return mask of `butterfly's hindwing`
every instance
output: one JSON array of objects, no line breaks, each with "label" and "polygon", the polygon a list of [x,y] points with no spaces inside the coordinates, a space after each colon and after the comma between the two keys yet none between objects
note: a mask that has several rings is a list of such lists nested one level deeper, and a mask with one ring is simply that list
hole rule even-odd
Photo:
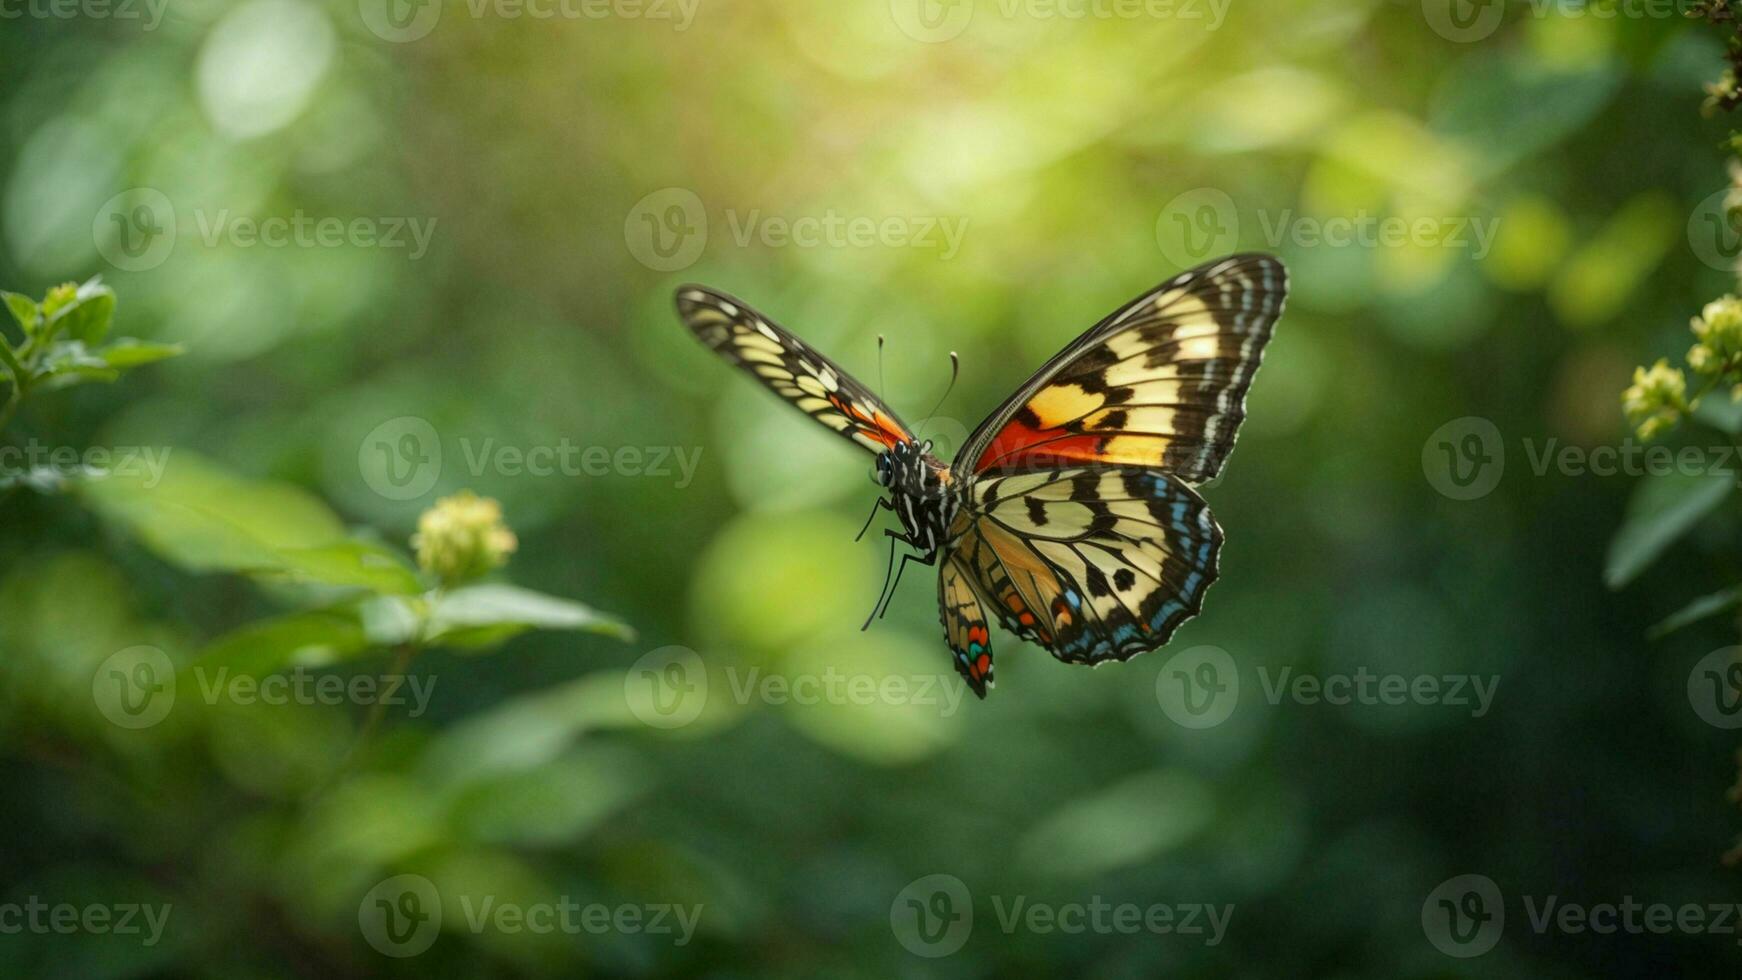
[{"label": "butterfly's hindwing", "polygon": [[814,351],[792,334],[737,299],[704,287],[689,285],[677,290],[679,316],[701,341],[806,414],[872,452],[881,452],[899,443],[913,440],[909,430],[876,396],[830,360]]},{"label": "butterfly's hindwing", "polygon": [[1222,534],[1203,500],[1181,480],[1156,470],[1094,467],[976,478],[952,529],[956,552],[1007,629],[1048,649],[1062,661],[1091,664],[1127,658],[1163,645],[1179,625],[1199,612],[1207,587],[1215,581]]},{"label": "butterfly's hindwing", "polygon": [[994,685],[994,670],[987,617],[969,578],[955,559],[942,562],[939,578],[939,609],[947,643],[953,653],[955,666],[978,697],[984,698],[988,688]]},{"label": "butterfly's hindwing", "polygon": [[1061,351],[970,437],[954,465],[959,472],[1015,472],[1087,464],[1160,467],[1195,485],[1213,478],[1226,460],[1244,413],[1244,400],[1284,302],[1287,285],[1285,268],[1271,256],[1245,255],[1220,260],[1179,275],[1127,305]]}]

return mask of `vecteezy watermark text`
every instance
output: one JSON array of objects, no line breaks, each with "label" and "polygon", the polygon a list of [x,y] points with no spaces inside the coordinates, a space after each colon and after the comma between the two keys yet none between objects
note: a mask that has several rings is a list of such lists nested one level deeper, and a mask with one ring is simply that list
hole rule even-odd
[{"label": "vecteezy watermark text", "polygon": [[[1236,906],[1194,902],[1159,903],[1111,902],[1096,894],[1085,901],[1051,902],[1020,894],[1013,896],[993,895],[990,899],[998,929],[1006,936],[1024,932],[1040,935],[1054,934],[1148,935],[1176,937],[1214,947],[1224,940]],[[934,959],[955,953],[965,945],[974,927],[974,897],[962,880],[951,874],[931,874],[912,881],[895,896],[890,907],[890,927],[899,944],[916,955]]]},{"label": "vecteezy watermark text", "polygon": [[[940,215],[886,215],[850,214],[831,207],[814,214],[770,215],[757,208],[742,210],[728,207],[723,214],[732,242],[738,247],[821,249],[913,249],[936,252],[941,260],[950,260],[959,253],[968,229],[969,218]],[[687,268],[700,258],[709,240],[710,215],[698,194],[686,188],[673,187],[652,192],[634,204],[624,222],[625,243],[636,260],[656,271],[671,272]]]},{"label": "vecteezy watermark text", "polygon": [[[1409,706],[1449,708],[1467,712],[1471,718],[1482,718],[1489,712],[1497,692],[1499,675],[1383,673],[1361,665],[1352,672],[1321,673],[1297,672],[1294,667],[1271,668],[1260,664],[1255,670],[1264,701],[1274,707],[1286,701],[1303,706],[1397,708]],[[1229,652],[1215,646],[1198,646],[1181,651],[1165,662],[1156,680],[1156,696],[1166,716],[1183,727],[1199,730],[1214,727],[1229,719],[1240,702],[1243,687],[1239,669]]]},{"label": "vecteezy watermark text", "polygon": [[[856,673],[827,666],[819,673],[775,673],[756,666],[741,668],[734,665],[724,668],[729,696],[741,707],[757,700],[767,705],[867,707],[875,705],[912,706],[935,710],[939,717],[952,717],[959,711],[968,689],[955,674],[884,674]],[[707,669],[698,654],[683,646],[662,647],[641,656],[624,676],[624,696],[633,714],[649,726],[665,729],[681,728],[700,717],[713,689]]]},{"label": "vecteezy watermark text", "polygon": [[[290,704],[317,706],[359,705],[410,708],[409,716],[415,718],[426,712],[437,678],[405,674],[358,674],[350,676],[316,672],[301,666],[262,675],[198,665],[190,672],[196,683],[196,693],[207,706],[220,704],[281,706]],[[186,688],[168,656],[158,648],[143,645],[122,649],[102,661],[92,678],[92,699],[99,712],[114,725],[129,729],[149,728],[164,720]]]},{"label": "vecteezy watermark text", "polygon": [[[1735,445],[1681,446],[1641,442],[1629,436],[1616,444],[1589,446],[1564,443],[1556,437],[1520,439],[1529,469],[1538,478],[1552,473],[1567,477],[1724,476],[1742,488],[1742,450]],[[1488,419],[1472,416],[1451,420],[1435,430],[1422,445],[1423,475],[1439,493],[1454,500],[1474,500],[1493,492],[1504,473],[1507,455],[1505,441],[1497,426]]]},{"label": "vecteezy watermark text", "polygon": [[22,933],[71,935],[80,933],[103,935],[142,936],[141,945],[151,948],[159,943],[172,910],[170,903],[51,903],[31,894],[24,901],[0,903],[0,935],[17,935]]},{"label": "vecteezy watermark text", "polygon": [[[464,436],[458,440],[461,462],[473,479],[488,473],[511,478],[601,478],[609,476],[671,480],[676,489],[688,488],[694,479],[702,457],[703,447],[648,445],[581,445],[564,436],[553,443],[517,444],[498,442],[493,436],[477,440]],[[449,454],[445,453],[440,435],[428,420],[415,416],[400,416],[383,422],[366,434],[358,447],[358,469],[367,487],[388,500],[411,500],[429,493],[437,484]]]},{"label": "vecteezy watermark text", "polygon": [[130,446],[94,446],[81,449],[69,446],[48,446],[31,437],[23,446],[0,445],[0,482],[46,474],[61,478],[114,476],[139,480],[145,489],[155,488],[162,481],[172,447]]},{"label": "vecteezy watermark text", "polygon": [[[638,21],[668,24],[674,32],[685,32],[694,21],[702,0],[465,0],[464,11],[474,20],[485,19],[551,21]],[[427,36],[439,24],[444,5],[442,0],[359,0],[359,10],[366,28],[383,40],[398,43],[414,41]]]},{"label": "vecteezy watermark text", "polygon": [[[1554,893],[1519,895],[1528,928],[1539,936],[1553,932],[1570,935],[1709,935],[1742,937],[1742,903],[1719,903],[1643,901],[1629,894],[1616,901],[1577,902]],[[1426,937],[1439,951],[1459,959],[1483,955],[1500,942],[1507,918],[1505,897],[1494,880],[1479,874],[1465,874],[1446,880],[1430,892],[1422,907],[1422,924]]]},{"label": "vecteezy watermark text", "polygon": [[1232,0],[979,0],[889,0],[892,17],[902,32],[915,40],[927,43],[941,43],[962,35],[980,11],[1011,21],[1022,19],[1039,21],[1134,20],[1164,20],[1202,24],[1205,31],[1215,31],[1223,24]]},{"label": "vecteezy watermark text", "polygon": [[43,20],[73,20],[78,19],[128,21],[143,21],[141,29],[149,32],[159,27],[169,0],[0,0],[0,20],[36,19]]},{"label": "vecteezy watermark text", "polygon": [[[1385,215],[1362,209],[1347,215],[1307,215],[1289,209],[1256,211],[1256,225],[1266,246],[1274,250],[1286,245],[1302,249],[1331,248],[1394,249],[1406,248],[1462,250],[1478,261],[1489,255],[1499,231],[1499,218],[1466,214],[1426,215]],[[1230,195],[1214,187],[1201,187],[1176,195],[1158,215],[1155,228],[1156,240],[1164,255],[1177,265],[1188,266],[1237,250],[1244,225],[1241,213]]]},{"label": "vecteezy watermark text", "polygon": [[1421,0],[1423,16],[1434,31],[1448,40],[1461,43],[1478,42],[1494,34],[1502,22],[1509,7],[1528,11],[1528,16],[1545,20],[1549,17],[1636,20],[1682,18],[1691,15],[1706,4],[1701,0],[1531,0],[1521,5],[1506,0]]},{"label": "vecteezy watermark text", "polygon": [[461,925],[475,935],[490,931],[505,935],[605,935],[610,934],[667,937],[673,946],[687,946],[694,937],[705,906],[699,903],[582,903],[565,894],[547,902],[504,901],[493,895],[459,894],[460,919],[443,919],[443,896],[431,880],[418,874],[401,874],[380,882],[364,894],[358,910],[359,925],[366,941],[384,955],[401,958],[419,955],[431,946],[445,921],[450,927]]},{"label": "vecteezy watermark text", "polygon": [[92,234],[99,253],[116,268],[128,271],[147,271],[164,263],[174,251],[177,242],[190,233],[203,247],[324,249],[342,247],[405,252],[409,260],[417,261],[427,253],[438,222],[437,217],[311,215],[299,208],[288,215],[237,215],[227,208],[212,210],[198,207],[183,215],[164,192],[143,186],[120,192],[104,203],[93,219]]}]

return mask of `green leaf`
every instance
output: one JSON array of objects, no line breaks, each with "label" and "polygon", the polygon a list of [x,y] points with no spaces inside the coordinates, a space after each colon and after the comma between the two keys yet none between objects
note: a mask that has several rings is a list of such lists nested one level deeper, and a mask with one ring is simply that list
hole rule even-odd
[{"label": "green leaf", "polygon": [[1715,616],[1742,603],[1742,586],[1737,586],[1698,598],[1647,630],[1647,637],[1654,640],[1699,621]]},{"label": "green leaf", "polygon": [[1590,69],[1568,70],[1504,49],[1494,49],[1455,61],[1427,116],[1434,131],[1452,136],[1481,154],[1475,165],[1481,176],[1497,173],[1573,135],[1606,106],[1621,87],[1623,74],[1607,62]]},{"label": "green leaf", "polygon": [[0,361],[7,370],[7,379],[15,386],[29,377],[4,336],[0,336]]},{"label": "green leaf", "polygon": [[294,554],[299,550],[327,548],[345,543],[345,527],[324,503],[294,486],[266,481],[252,481],[225,471],[185,450],[174,450],[159,473],[118,473],[77,485],[81,494],[101,515],[131,532],[147,547],[174,564],[193,571],[286,572],[314,559]]},{"label": "green leaf", "polygon": [[37,465],[14,471],[0,470],[0,490],[7,490],[22,486],[44,495],[54,495],[64,492],[75,480],[102,478],[108,471],[87,465],[79,465],[71,468],[51,465]]},{"label": "green leaf", "polygon": [[444,729],[431,744],[418,766],[419,775],[445,795],[483,781],[498,781],[513,773],[546,765],[563,754],[578,739],[590,731],[644,728],[624,697],[623,676],[619,671],[601,671],[526,695],[520,696]]},{"label": "green leaf", "polygon": [[47,349],[35,368],[33,380],[50,379],[46,386],[52,388],[63,387],[86,381],[114,381],[120,373],[112,368],[106,360],[90,351],[81,340],[55,341]]},{"label": "green leaf", "polygon": [[110,368],[125,369],[184,354],[184,348],[179,344],[151,343],[132,338],[121,338],[95,352]]},{"label": "green leaf", "polygon": [[394,646],[417,639],[421,623],[421,616],[416,601],[394,595],[383,595],[370,598],[359,605],[358,610],[365,633],[371,642],[384,646]]},{"label": "green leaf", "polygon": [[88,344],[97,344],[107,335],[115,309],[115,296],[112,289],[94,278],[79,286],[74,301],[57,310],[49,322],[55,326],[55,332],[64,332],[70,339]]},{"label": "green leaf", "polygon": [[432,609],[432,640],[451,636],[462,639],[468,631],[479,629],[499,630],[506,628],[516,631],[529,628],[580,631],[604,634],[626,641],[634,639],[634,631],[623,622],[580,603],[513,586],[488,584],[462,588],[441,596]]},{"label": "green leaf", "polygon": [[495,779],[486,778],[451,795],[450,818],[471,837],[493,843],[557,847],[580,838],[647,788],[645,769],[629,754],[595,749],[585,754],[573,751],[535,768],[508,772]]},{"label": "green leaf", "polygon": [[237,674],[259,677],[268,675],[296,664],[310,665],[329,663],[350,657],[369,648],[369,642],[357,618],[341,612],[323,611],[295,613],[249,624],[218,638],[201,651],[183,673],[197,669],[209,673],[224,667]]},{"label": "green leaf", "polygon": [[1719,390],[1702,397],[1695,408],[1694,415],[1697,420],[1732,435],[1742,433],[1742,401],[1733,400],[1726,390]]},{"label": "green leaf", "polygon": [[1635,490],[1622,525],[1610,542],[1604,573],[1605,582],[1611,590],[1623,587],[1649,566],[1672,544],[1696,525],[1698,521],[1727,498],[1733,489],[1731,473],[1674,474],[1645,477]]},{"label": "green leaf", "polygon": [[12,316],[19,325],[27,339],[36,333],[39,309],[35,301],[29,297],[16,293],[0,291],[0,296],[4,301]]},{"label": "green leaf", "polygon": [[1042,820],[1025,835],[1019,851],[1022,862],[1039,872],[1060,877],[1090,877],[1123,868],[1151,859],[1182,844],[1213,823],[1216,811],[1213,795],[1203,780],[1182,770],[1163,770],[1145,773],[1068,803]]},{"label": "green leaf", "polygon": [[422,584],[415,572],[402,557],[381,545],[358,541],[345,541],[336,544],[314,548],[292,548],[279,550],[283,574],[297,581],[362,588],[381,593],[408,595],[420,592]]}]

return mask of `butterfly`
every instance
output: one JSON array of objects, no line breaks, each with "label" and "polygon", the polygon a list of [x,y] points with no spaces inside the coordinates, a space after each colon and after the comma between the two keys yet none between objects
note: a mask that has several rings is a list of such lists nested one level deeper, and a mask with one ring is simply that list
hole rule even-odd
[{"label": "butterfly", "polygon": [[1233,447],[1249,388],[1284,305],[1288,285],[1285,267],[1268,254],[1243,254],[1212,261],[1171,278],[1126,304],[1066,346],[981,422],[948,466],[871,391],[823,355],[738,299],[700,285],[681,286],[675,297],[680,318],[702,342],[811,418],[875,454],[875,480],[886,492],[872,512],[894,511],[903,530],[884,530],[894,542],[913,549],[901,561],[937,567],[940,617],[956,668],[980,699],[995,682],[988,620],[1071,664],[1122,661],[1165,644],[1178,627],[1201,610],[1205,592],[1216,579],[1223,533],[1194,487],[1216,477]]}]

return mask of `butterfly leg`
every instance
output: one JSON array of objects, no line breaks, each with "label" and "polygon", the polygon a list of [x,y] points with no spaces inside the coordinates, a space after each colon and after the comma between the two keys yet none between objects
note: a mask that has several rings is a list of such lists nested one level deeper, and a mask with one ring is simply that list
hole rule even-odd
[{"label": "butterfly leg", "polygon": [[[911,553],[903,555],[900,565],[895,572],[895,579],[882,603],[883,611],[879,616],[886,614],[889,605],[898,587],[902,573],[907,565],[911,561],[928,566],[935,566],[938,552],[934,550],[930,553],[923,555]],[[913,542],[907,537],[888,532],[893,537],[912,546]]]},{"label": "butterfly leg", "polygon": [[[884,582],[873,608],[861,628],[862,632],[868,630],[871,623],[877,616],[878,610],[882,607],[894,567],[894,561],[897,541],[892,539]],[[900,538],[895,532],[886,530],[886,534],[890,537],[899,540]]]}]

